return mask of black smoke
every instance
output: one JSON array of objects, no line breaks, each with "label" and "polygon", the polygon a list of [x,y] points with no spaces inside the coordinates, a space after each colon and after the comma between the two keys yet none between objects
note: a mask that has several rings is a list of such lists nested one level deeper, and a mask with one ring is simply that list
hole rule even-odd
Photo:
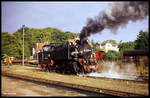
[{"label": "black smoke", "polygon": [[136,22],[134,21],[145,19],[148,15],[148,2],[140,2],[136,1],[138,2],[116,2],[111,5],[110,8],[108,8],[105,10],[101,12],[100,13],[99,15],[94,18],[95,19],[89,18],[88,17],[87,22],[86,26],[83,27],[80,34],[80,39],[83,39],[91,35],[92,34],[98,33],[99,31],[99,34],[102,30],[106,29],[110,29],[113,32],[117,30],[120,27],[125,27],[128,23],[129,21]]}]

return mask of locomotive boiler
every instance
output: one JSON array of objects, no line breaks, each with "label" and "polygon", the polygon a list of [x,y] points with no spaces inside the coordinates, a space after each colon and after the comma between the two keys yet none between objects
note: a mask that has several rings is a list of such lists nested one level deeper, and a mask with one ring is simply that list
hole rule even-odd
[{"label": "locomotive boiler", "polygon": [[41,68],[50,71],[55,71],[65,73],[77,74],[82,73],[88,73],[94,71],[96,71],[98,67],[97,62],[98,60],[102,58],[103,52],[101,51],[97,52],[93,52],[91,46],[89,44],[88,40],[82,40],[78,39],[73,42],[69,41],[68,41],[64,43],[52,43],[48,45],[44,45],[42,51],[38,53],[38,63]]}]

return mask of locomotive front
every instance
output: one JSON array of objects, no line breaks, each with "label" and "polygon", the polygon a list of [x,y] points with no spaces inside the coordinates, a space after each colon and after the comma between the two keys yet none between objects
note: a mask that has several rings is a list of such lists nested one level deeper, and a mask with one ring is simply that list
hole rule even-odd
[{"label": "locomotive front", "polygon": [[76,40],[75,49],[74,47],[75,51],[72,51],[71,54],[72,55],[76,58],[73,59],[77,59],[77,60],[79,64],[79,66],[83,66],[81,67],[83,68],[85,73],[87,73],[91,72],[96,71],[98,67],[97,63],[98,59],[96,57],[96,52],[95,54],[92,50],[92,46],[91,48],[90,42],[87,41],[89,40]]}]

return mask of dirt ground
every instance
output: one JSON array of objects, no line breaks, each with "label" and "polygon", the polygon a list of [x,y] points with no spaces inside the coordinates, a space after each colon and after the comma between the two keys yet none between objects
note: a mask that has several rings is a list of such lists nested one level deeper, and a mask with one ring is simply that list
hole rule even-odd
[{"label": "dirt ground", "polygon": [[2,96],[94,96],[96,95],[81,93],[83,92],[74,91],[68,88],[64,88],[52,85],[41,85],[37,84],[27,81],[20,80],[16,79],[13,79],[8,77],[2,76]]},{"label": "dirt ground", "polygon": [[2,66],[2,73],[6,73],[6,72],[11,74],[12,73],[19,75],[23,75],[35,78],[45,79],[53,81],[60,81],[62,82],[76,84],[83,85],[91,87],[102,88],[111,90],[127,92],[135,93],[140,94],[149,95],[148,83],[137,83],[121,81],[106,80],[102,79],[97,79],[89,78],[82,76],[66,75],[56,73],[52,72],[44,72],[39,69],[41,68],[35,67],[29,67],[25,66],[13,65],[8,68],[4,66]]}]

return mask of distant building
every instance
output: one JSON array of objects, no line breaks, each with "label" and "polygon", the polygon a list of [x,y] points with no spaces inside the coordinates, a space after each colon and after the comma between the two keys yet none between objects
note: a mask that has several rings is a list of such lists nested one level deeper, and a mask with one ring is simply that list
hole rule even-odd
[{"label": "distant building", "polygon": [[119,50],[119,49],[117,44],[113,44],[108,42],[106,43],[97,43],[97,47],[103,49],[106,53],[110,50],[112,50],[118,52]]},{"label": "distant building", "polygon": [[127,61],[135,61],[140,62],[141,61],[148,60],[149,59],[148,55],[149,57],[149,51],[147,50],[132,50],[128,51],[124,51],[122,60],[126,62]]},{"label": "distant building", "polygon": [[42,51],[42,47],[47,44],[50,44],[46,42],[44,43],[36,43],[34,47],[33,49],[32,47],[32,54],[31,59],[36,59],[37,57],[37,53],[41,51]]}]

